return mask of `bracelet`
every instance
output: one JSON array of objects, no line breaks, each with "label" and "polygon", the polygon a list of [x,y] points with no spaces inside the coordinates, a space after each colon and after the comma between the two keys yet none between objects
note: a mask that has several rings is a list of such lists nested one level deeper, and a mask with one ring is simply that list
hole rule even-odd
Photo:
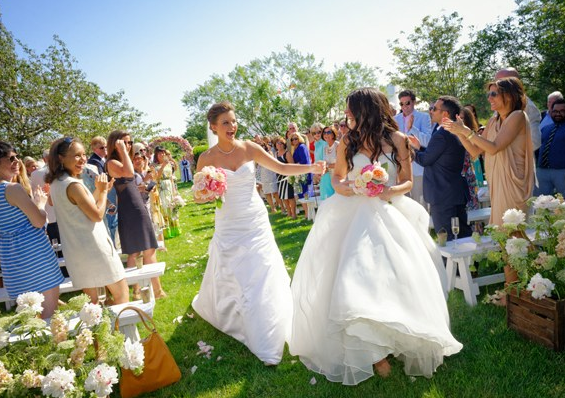
[{"label": "bracelet", "polygon": [[471,131],[471,133],[466,137],[470,142],[472,139],[475,135],[475,131]]}]

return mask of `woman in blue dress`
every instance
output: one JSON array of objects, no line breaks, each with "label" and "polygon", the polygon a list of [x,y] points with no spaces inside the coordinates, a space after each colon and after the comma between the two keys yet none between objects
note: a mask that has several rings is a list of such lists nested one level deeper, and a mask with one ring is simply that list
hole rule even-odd
[{"label": "woman in blue dress", "polygon": [[[291,149],[293,157],[294,163],[299,164],[303,164],[307,165],[311,164],[311,160],[308,148],[302,135],[294,131],[290,136]],[[308,188],[312,183],[312,174],[308,172],[307,176],[306,181],[301,183],[302,191],[303,192],[297,193],[298,199],[303,199],[305,193],[308,193]],[[308,208],[306,203],[302,203],[303,208],[305,217],[307,217],[308,213]]]},{"label": "woman in blue dress", "polygon": [[41,191],[34,192],[33,201],[20,184],[9,182],[19,171],[18,159],[14,149],[9,143],[0,141],[0,262],[2,269],[2,277],[10,298],[15,299],[20,294],[32,291],[41,292],[44,296],[42,318],[50,318],[57,307],[59,295],[59,286],[64,280],[54,251],[51,246],[45,231],[46,214],[43,209],[47,200],[46,195]]}]

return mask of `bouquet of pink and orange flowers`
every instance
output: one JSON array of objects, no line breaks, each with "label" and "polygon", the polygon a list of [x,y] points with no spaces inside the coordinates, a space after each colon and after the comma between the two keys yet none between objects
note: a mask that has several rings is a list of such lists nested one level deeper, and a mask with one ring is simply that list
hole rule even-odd
[{"label": "bouquet of pink and orange flowers", "polygon": [[202,167],[202,170],[194,175],[194,184],[192,188],[196,200],[203,202],[210,202],[215,201],[217,208],[221,208],[224,200],[224,194],[227,188],[227,184],[226,173],[222,168],[210,166]]},{"label": "bouquet of pink and orange flowers", "polygon": [[375,197],[384,191],[384,185],[388,180],[389,177],[387,172],[388,164],[381,166],[379,162],[375,162],[375,163],[367,165],[360,170],[356,171],[353,189],[356,194],[362,195],[370,197]]}]

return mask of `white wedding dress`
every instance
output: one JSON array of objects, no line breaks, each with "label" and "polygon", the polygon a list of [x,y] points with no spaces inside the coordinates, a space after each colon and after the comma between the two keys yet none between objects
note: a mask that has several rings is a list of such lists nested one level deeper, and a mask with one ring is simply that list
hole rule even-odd
[{"label": "white wedding dress", "polygon": [[193,309],[204,319],[218,329],[243,343],[260,359],[269,364],[278,364],[282,357],[284,345],[289,334],[292,315],[292,298],[290,290],[290,280],[281,254],[274,239],[266,208],[256,190],[254,162],[250,161],[239,167],[236,171],[226,170],[227,178],[227,189],[225,195],[225,202],[221,209],[216,209],[215,231],[209,246],[209,259],[199,293],[192,302]]},{"label": "white wedding dress", "polygon": [[[291,286],[294,304],[294,314],[289,348],[292,355],[299,355],[301,360],[309,369],[322,374],[329,380],[349,385],[357,384],[373,375],[373,364],[391,354],[403,361],[406,374],[430,377],[446,356],[459,352],[463,346],[451,335],[445,292],[446,275],[441,257],[427,231],[429,217],[423,207],[406,196],[395,196],[390,204],[380,199],[361,196],[346,197],[336,194],[322,203],[298,262]],[[384,154],[379,157],[381,164],[388,163],[389,184],[394,186],[396,179],[396,166]],[[364,154],[356,154],[353,160],[356,169],[371,163]]]}]

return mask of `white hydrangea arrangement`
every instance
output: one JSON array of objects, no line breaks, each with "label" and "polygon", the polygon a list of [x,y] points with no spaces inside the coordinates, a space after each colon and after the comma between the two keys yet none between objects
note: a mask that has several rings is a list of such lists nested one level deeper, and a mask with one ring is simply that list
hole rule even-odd
[{"label": "white hydrangea arrangement", "polygon": [[[507,264],[517,271],[519,281],[509,287],[514,288],[525,289],[531,292],[532,297],[538,299],[546,297],[553,297],[559,299],[565,298],[565,203],[561,195],[552,196],[546,195],[530,198],[528,204],[534,212],[526,221],[526,216],[521,210],[509,209],[503,214],[503,226],[488,226],[487,228],[493,240],[499,244],[501,251],[488,253],[489,260],[497,262],[502,265]],[[525,231],[535,231],[535,237],[531,240]]]},{"label": "white hydrangea arrangement", "polygon": [[[88,295],[80,295],[69,300],[67,304],[60,306],[51,319],[50,325],[37,317],[42,311],[41,304],[45,298],[40,293],[30,292],[19,296],[17,300],[18,307],[14,315],[0,318],[0,396],[19,397],[39,396],[68,398],[73,397],[105,397],[113,391],[113,386],[118,383],[120,365],[139,375],[143,372],[144,353],[142,344],[138,342],[124,341],[124,335],[113,330],[112,312],[90,302]],[[78,322],[74,328],[69,328],[71,318],[78,318]]]}]

